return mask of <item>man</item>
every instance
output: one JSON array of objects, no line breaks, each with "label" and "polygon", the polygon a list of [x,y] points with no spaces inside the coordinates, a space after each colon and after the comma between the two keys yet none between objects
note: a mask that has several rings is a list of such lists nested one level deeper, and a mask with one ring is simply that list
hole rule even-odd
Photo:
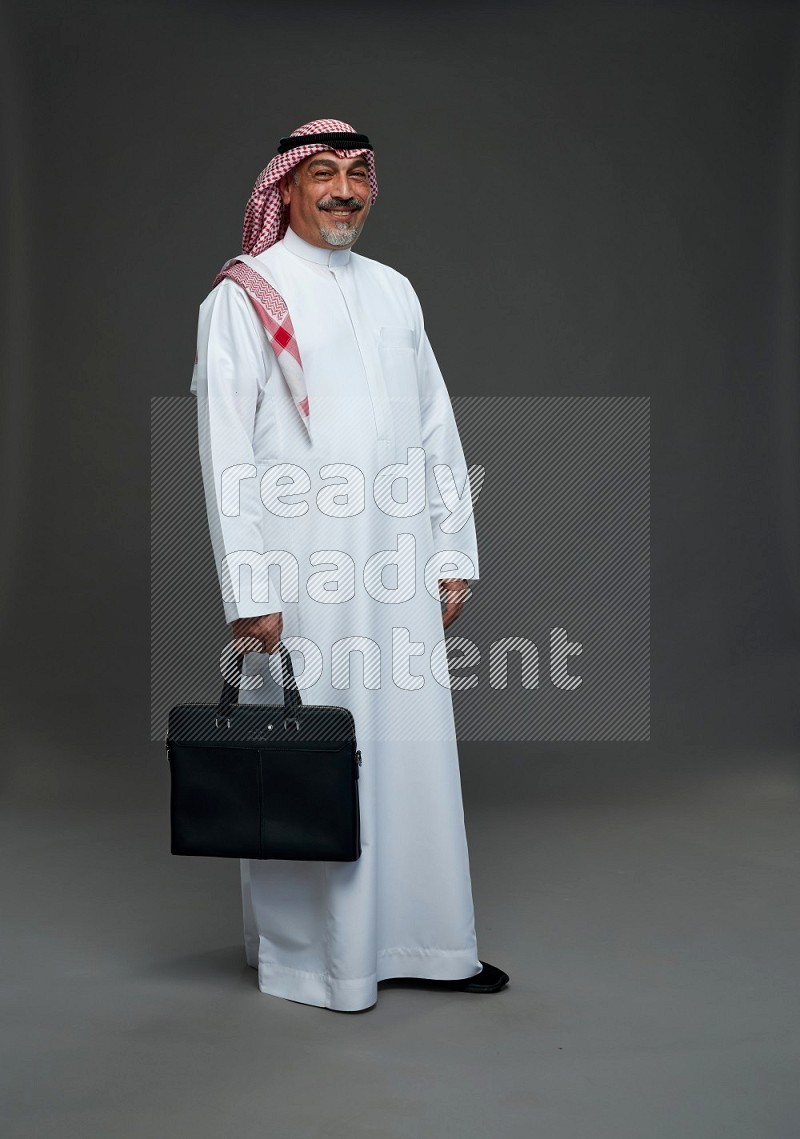
[{"label": "man", "polygon": [[263,992],[345,1012],[374,1006],[380,979],[413,977],[470,992],[496,992],[509,977],[478,958],[444,630],[459,616],[478,566],[470,484],[449,397],[424,330],[419,302],[408,281],[393,269],[352,252],[378,193],[371,143],[340,120],[317,120],[294,130],[256,182],[245,213],[242,255],[225,263],[200,309],[193,389],[198,398],[199,439],[211,536],[233,639],[246,647],[240,701],[281,703],[279,638],[288,647],[304,703],[348,706],[353,713],[362,761],[359,782],[362,854],[355,863],[241,860],[246,955]]}]

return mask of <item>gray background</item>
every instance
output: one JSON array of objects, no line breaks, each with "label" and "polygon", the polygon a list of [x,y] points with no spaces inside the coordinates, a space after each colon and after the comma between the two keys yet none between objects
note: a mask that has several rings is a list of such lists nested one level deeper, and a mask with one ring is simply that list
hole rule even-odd
[{"label": "gray background", "polygon": [[[34,3],[7,5],[2,14],[3,246],[2,525],[3,703],[7,994],[11,1135],[222,1135],[275,1126],[277,1134],[636,1137],[795,1135],[798,1106],[790,1058],[796,1049],[797,845],[796,693],[800,565],[798,517],[798,237],[800,54],[796,3],[591,4],[376,6]],[[453,395],[649,395],[652,400],[652,741],[631,743],[462,745],[462,771],[481,954],[512,973],[512,986],[491,1000],[388,988],[373,1011],[350,1019],[260,995],[242,959],[235,864],[169,857],[166,759],[149,737],[149,397],[187,393],[199,306],[220,263],[238,251],[245,200],[280,136],[313,116],[343,116],[374,139],[381,195],[358,249],[408,274],[419,294],[438,359]]]}]

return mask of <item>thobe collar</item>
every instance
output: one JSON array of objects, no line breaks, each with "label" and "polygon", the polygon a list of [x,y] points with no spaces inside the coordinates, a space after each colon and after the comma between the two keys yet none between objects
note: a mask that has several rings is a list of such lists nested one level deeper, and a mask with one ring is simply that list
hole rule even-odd
[{"label": "thobe collar", "polygon": [[351,248],[331,249],[319,247],[311,244],[299,236],[289,226],[283,238],[283,246],[292,253],[301,258],[333,269],[347,265],[351,255]]}]

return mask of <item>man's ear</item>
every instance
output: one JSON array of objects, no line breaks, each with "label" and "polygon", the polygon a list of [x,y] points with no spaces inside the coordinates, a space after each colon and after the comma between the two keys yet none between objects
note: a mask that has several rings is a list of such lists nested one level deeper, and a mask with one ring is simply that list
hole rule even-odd
[{"label": "man's ear", "polygon": [[285,205],[289,204],[291,193],[290,194],[291,174],[284,174],[279,181],[278,186],[282,201]]}]

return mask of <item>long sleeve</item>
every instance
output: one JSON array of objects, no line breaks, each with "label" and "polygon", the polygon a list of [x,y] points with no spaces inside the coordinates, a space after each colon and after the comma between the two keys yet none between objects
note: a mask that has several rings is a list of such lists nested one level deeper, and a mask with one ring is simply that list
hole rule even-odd
[{"label": "long sleeve", "polygon": [[[476,581],[479,577],[478,551],[468,470],[448,391],[423,325],[417,352],[417,361],[423,446],[425,450],[427,489],[434,547],[436,551],[457,550],[469,556],[474,567],[472,572],[441,572],[440,577],[461,577]],[[436,473],[437,466],[446,468]]]},{"label": "long sleeve", "polygon": [[198,322],[197,355],[192,384],[198,403],[198,441],[211,541],[222,594],[226,621],[283,611],[274,569],[268,571],[265,562],[264,508],[260,498],[260,480],[253,449],[254,426],[260,398],[276,364],[273,355],[260,330],[247,295],[236,283],[224,279],[201,304]]}]

